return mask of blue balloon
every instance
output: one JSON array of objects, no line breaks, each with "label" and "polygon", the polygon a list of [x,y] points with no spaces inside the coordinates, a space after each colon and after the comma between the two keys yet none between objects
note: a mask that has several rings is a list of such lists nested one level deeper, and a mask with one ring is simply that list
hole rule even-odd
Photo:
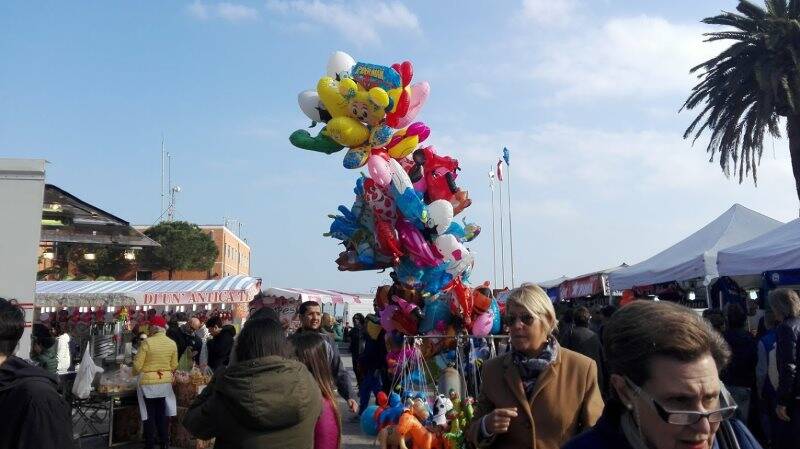
[{"label": "blue balloon", "polygon": [[463,225],[456,221],[452,221],[445,233],[454,235],[458,240],[463,242],[466,236],[466,232]]},{"label": "blue balloon", "polygon": [[371,436],[376,436],[378,433],[378,423],[376,419],[374,419],[374,415],[379,406],[376,405],[371,405],[364,409],[360,417],[361,430],[365,434]]},{"label": "blue balloon", "polygon": [[392,183],[390,189],[391,194],[395,200],[396,205],[405,218],[407,219],[419,229],[424,228],[424,224],[427,220],[428,213],[427,208],[424,202],[412,188],[406,188],[403,192],[399,192]]},{"label": "blue balloon", "polygon": [[423,320],[419,324],[419,332],[424,334],[429,332],[435,328],[437,323],[441,321],[445,322],[445,324],[449,324],[452,319],[449,306],[445,301],[434,299],[429,299],[425,301],[424,316]]},{"label": "blue balloon", "polygon": [[423,275],[420,282],[423,286],[423,292],[430,294],[435,294],[440,292],[453,278],[451,274],[447,273],[448,262],[444,262],[437,266],[423,269]]},{"label": "blue balloon", "polygon": [[397,424],[401,415],[404,411],[404,407],[400,395],[394,392],[389,395],[389,406],[381,413],[379,421],[381,426],[392,424]]},{"label": "blue balloon", "polygon": [[419,267],[407,256],[400,257],[400,263],[395,268],[395,272],[401,282],[412,286],[419,284],[424,273],[423,269]]},{"label": "blue balloon", "polygon": [[491,302],[490,309],[493,314],[493,323],[491,331],[492,334],[499,334],[502,330],[502,319],[500,311],[499,306],[496,299],[492,299]]}]

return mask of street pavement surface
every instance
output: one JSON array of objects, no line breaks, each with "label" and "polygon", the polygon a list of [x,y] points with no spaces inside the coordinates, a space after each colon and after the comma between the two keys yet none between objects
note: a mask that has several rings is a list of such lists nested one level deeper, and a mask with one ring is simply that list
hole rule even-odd
[{"label": "street pavement surface", "polygon": [[[350,412],[345,401],[339,398],[338,405],[342,418],[342,447],[350,449],[360,449],[375,448],[375,441],[374,437],[367,436],[362,433],[358,422],[350,422],[350,418],[355,415]],[[83,449],[98,449],[107,448],[107,435],[104,436],[83,438],[78,441],[75,447]],[[354,383],[354,389],[357,391],[352,365],[352,361],[349,353],[346,348],[341,347],[342,359],[344,367],[349,370]],[[124,449],[139,449],[143,447],[143,442],[138,442],[115,446],[115,448]],[[107,423],[104,428],[107,429]]]}]

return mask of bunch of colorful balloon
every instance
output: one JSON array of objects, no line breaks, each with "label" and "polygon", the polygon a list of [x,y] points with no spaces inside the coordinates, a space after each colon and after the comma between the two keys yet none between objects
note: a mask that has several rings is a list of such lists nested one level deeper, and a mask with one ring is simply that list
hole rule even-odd
[{"label": "bunch of colorful balloon", "polygon": [[328,60],[327,75],[319,79],[316,89],[301,92],[298,97],[301,110],[312,120],[312,128],[319,122],[325,124],[315,137],[306,130],[295,131],[290,137],[291,143],[299,148],[329,154],[348,148],[343,160],[344,167],[350,169],[366,168],[355,182],[355,200],[351,207],[340,206],[327,235],[341,241],[345,248],[336,260],[339,270],[350,271],[392,269],[392,284],[380,288],[376,301],[380,308],[380,322],[387,332],[397,331],[406,335],[433,333],[440,335],[463,332],[478,336],[500,331],[500,315],[488,284],[474,290],[466,286],[475,258],[465,245],[480,233],[480,226],[455,218],[471,204],[468,193],[457,186],[459,162],[426,143],[431,131],[424,123],[415,120],[426,101],[430,90],[428,82],[412,83],[413,65],[408,61],[387,66],[356,61],[344,52],[335,52]]}]

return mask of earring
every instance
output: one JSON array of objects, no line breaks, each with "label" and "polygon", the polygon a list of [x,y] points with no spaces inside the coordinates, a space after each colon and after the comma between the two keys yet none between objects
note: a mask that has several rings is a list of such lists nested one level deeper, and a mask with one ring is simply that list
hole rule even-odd
[{"label": "earring", "polygon": [[625,406],[628,410],[632,410],[633,408],[632,404],[626,403]]}]

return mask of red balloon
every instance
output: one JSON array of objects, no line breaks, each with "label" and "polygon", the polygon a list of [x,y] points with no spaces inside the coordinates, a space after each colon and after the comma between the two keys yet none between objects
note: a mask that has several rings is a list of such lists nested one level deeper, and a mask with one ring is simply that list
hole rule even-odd
[{"label": "red balloon", "polygon": [[463,284],[460,277],[455,277],[448,285],[445,289],[445,291],[450,291],[456,301],[451,305],[451,309],[455,306],[454,312],[457,314],[460,312],[466,326],[469,327],[472,320],[471,316],[473,311],[473,301],[471,289]]},{"label": "red balloon", "polygon": [[396,232],[387,221],[376,219],[375,222],[375,226],[376,240],[378,244],[378,250],[382,253],[392,258],[395,264],[399,262],[399,257],[403,255],[403,251],[400,247]]}]

